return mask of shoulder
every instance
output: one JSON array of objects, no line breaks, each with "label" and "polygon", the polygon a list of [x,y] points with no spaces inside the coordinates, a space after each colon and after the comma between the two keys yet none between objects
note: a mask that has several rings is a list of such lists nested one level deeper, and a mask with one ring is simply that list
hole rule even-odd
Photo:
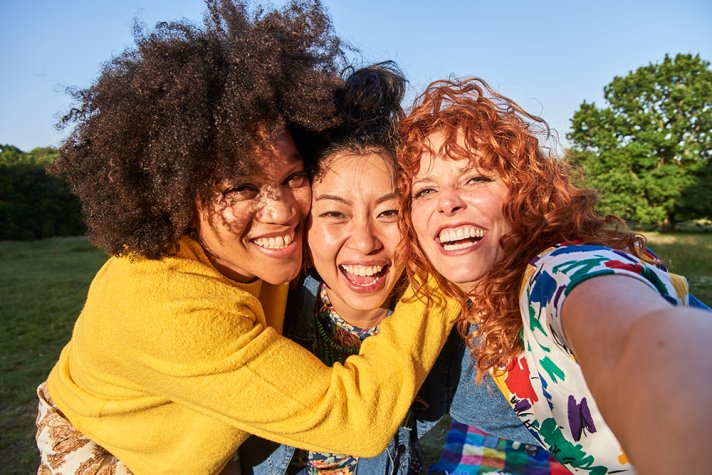
[{"label": "shoulder", "polygon": [[540,299],[544,297],[553,298],[557,292],[565,297],[575,286],[589,279],[604,275],[623,275],[637,279],[651,287],[672,304],[684,303],[687,299],[687,282],[683,277],[670,273],[649,251],[645,250],[642,258],[625,251],[597,244],[589,244],[578,242],[559,243],[547,249],[529,261],[522,286],[522,291]]},{"label": "shoulder", "polygon": [[242,316],[251,322],[264,320],[262,307],[259,298],[261,282],[250,284],[236,284],[213,268],[203,254],[199,255],[197,249],[191,245],[187,247],[182,246],[178,254],[160,259],[150,259],[130,257],[116,257],[109,259],[92,282],[83,313],[90,317],[91,324],[109,326],[119,330],[126,327],[161,328],[163,333],[169,328],[174,328],[178,332],[188,332],[192,326],[205,326],[207,321],[220,321],[225,325]]},{"label": "shoulder", "polygon": [[321,281],[313,275],[309,274],[293,285],[289,292],[287,300],[287,307],[285,316],[284,335],[306,347],[310,347],[315,337],[316,330],[314,321],[315,313],[315,305],[320,291]]}]

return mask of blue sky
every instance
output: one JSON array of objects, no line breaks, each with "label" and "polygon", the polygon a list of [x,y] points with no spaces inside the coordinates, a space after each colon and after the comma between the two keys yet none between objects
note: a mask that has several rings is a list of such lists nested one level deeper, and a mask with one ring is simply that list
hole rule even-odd
[{"label": "blue sky", "polygon": [[[357,60],[364,64],[393,58],[410,78],[409,100],[431,81],[450,76],[480,75],[502,93],[513,98],[531,112],[541,115],[564,139],[572,114],[584,100],[602,104],[603,87],[614,78],[649,63],[661,61],[665,54],[687,53],[700,54],[703,59],[712,61],[712,3],[707,0],[626,0],[539,0],[462,1],[323,0],[337,33],[361,50]],[[54,130],[58,115],[71,104],[64,90],[69,86],[86,87],[95,78],[103,62],[132,44],[132,28],[134,17],[149,26],[158,21],[186,18],[199,23],[204,9],[201,0],[0,0],[0,143],[11,144],[27,151],[37,146],[57,145],[67,133]]]}]

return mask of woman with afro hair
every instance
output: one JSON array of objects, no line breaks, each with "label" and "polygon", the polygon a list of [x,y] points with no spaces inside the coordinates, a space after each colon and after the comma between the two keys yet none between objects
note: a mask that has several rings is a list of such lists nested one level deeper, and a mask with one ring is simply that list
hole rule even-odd
[{"label": "woman with afro hair", "polygon": [[333,100],[342,82],[338,75],[341,47],[319,2],[290,2],[280,10],[253,10],[241,2],[210,0],[202,28],[183,23],[160,23],[152,33],[137,33],[136,46],[108,62],[93,85],[76,93],[78,104],[62,120],[73,129],[51,171],[66,178],[81,199],[91,241],[112,256],[95,276],[71,338],[38,394],[40,398],[37,438],[41,456],[40,473],[93,473],[215,473],[233,468],[233,453],[250,434],[315,451],[374,456],[382,451],[402,422],[423,379],[436,358],[459,309],[451,301],[440,299],[428,310],[445,314],[445,318],[426,319],[426,304],[414,298],[399,303],[378,334],[364,342],[359,354],[329,368],[299,345],[281,336],[288,282],[297,276],[302,264],[303,233],[312,195],[301,154],[308,158],[309,138],[337,123]]}]

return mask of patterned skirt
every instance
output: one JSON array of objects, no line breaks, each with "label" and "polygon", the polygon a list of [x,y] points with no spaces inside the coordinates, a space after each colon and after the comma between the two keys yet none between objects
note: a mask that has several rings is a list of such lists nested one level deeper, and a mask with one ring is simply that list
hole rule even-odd
[{"label": "patterned skirt", "polygon": [[40,464],[38,470],[38,475],[70,474],[81,475],[131,475],[132,473],[124,464],[103,448],[76,430],[54,404],[50,396],[45,382],[40,385],[37,390],[39,401],[38,414],[36,422],[37,428],[36,439],[40,454]]}]

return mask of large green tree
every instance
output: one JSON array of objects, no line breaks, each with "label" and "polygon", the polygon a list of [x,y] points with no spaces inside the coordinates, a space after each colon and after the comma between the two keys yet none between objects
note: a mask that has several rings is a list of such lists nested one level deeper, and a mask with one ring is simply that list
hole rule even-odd
[{"label": "large green tree", "polygon": [[664,229],[673,229],[677,220],[712,216],[712,73],[709,62],[690,54],[679,54],[673,58],[666,55],[661,63],[644,66],[622,77],[616,77],[604,88],[605,106],[598,108],[595,103],[584,102],[573,116],[571,133],[567,134],[573,145],[568,154],[569,160],[584,167],[585,185],[598,189],[601,195],[600,211],[615,214],[640,224],[657,224]]}]

